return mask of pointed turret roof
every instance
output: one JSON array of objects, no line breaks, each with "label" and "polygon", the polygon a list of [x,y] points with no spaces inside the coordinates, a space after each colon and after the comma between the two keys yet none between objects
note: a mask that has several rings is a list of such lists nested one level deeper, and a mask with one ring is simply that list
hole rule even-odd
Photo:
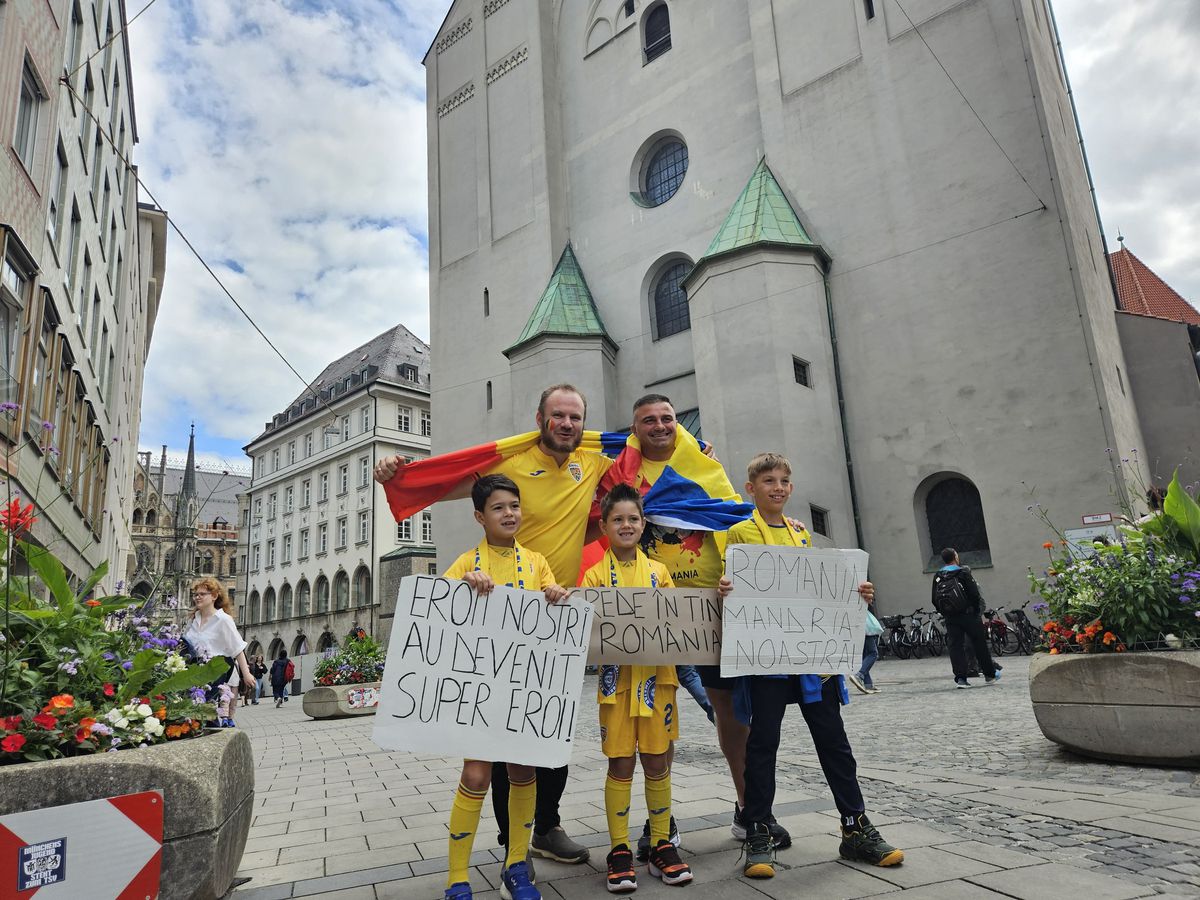
[{"label": "pointed turret roof", "polygon": [[746,248],[763,245],[792,247],[814,250],[828,263],[828,255],[808,234],[763,157],[702,257],[701,262]]},{"label": "pointed turret roof", "polygon": [[1119,250],[1109,254],[1116,280],[1119,305],[1122,310],[1133,314],[1157,317],[1200,326],[1200,314],[1186,299],[1173,289],[1134,254],[1124,246],[1124,238],[1119,238],[1121,245]]},{"label": "pointed turret roof", "polygon": [[576,337],[599,337],[616,347],[604,326],[577,259],[569,242],[565,248],[543,293],[536,304],[520,336],[504,353],[508,355],[538,337],[545,335]]},{"label": "pointed turret roof", "polygon": [[180,492],[181,496],[196,496],[196,478],[195,455],[194,428],[194,424],[192,422],[185,469],[181,488]]}]

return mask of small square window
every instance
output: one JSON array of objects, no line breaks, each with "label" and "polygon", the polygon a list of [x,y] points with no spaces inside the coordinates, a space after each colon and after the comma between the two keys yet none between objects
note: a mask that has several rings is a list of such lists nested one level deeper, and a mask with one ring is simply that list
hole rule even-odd
[{"label": "small square window", "polygon": [[818,507],[810,505],[810,525],[813,532],[827,537],[829,536],[828,517],[828,511]]},{"label": "small square window", "polygon": [[811,387],[810,366],[808,362],[800,359],[797,357],[793,357],[793,369],[795,382],[806,387]]}]

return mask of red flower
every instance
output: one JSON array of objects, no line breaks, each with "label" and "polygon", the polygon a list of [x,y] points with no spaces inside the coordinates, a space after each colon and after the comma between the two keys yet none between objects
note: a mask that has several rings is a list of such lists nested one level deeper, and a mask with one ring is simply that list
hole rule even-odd
[{"label": "red flower", "polygon": [[36,724],[46,729],[53,729],[57,724],[57,720],[53,715],[43,712],[33,717],[32,721]]},{"label": "red flower", "polygon": [[26,738],[22,735],[16,734],[5,737],[0,743],[0,749],[6,752],[13,753],[18,752],[26,742]]},{"label": "red flower", "polygon": [[16,715],[0,719],[0,729],[7,731],[16,731],[20,725],[21,721],[21,715]]},{"label": "red flower", "polygon": [[1052,549],[1053,545],[1053,543],[1048,541],[1049,542],[1046,542],[1042,545],[1044,549]]},{"label": "red flower", "polygon": [[54,712],[58,714],[74,706],[74,701],[72,695],[64,694],[53,696],[43,709],[43,712]]},{"label": "red flower", "polygon": [[114,696],[115,692],[114,686],[110,683],[103,683],[103,691],[104,695],[110,697]]},{"label": "red flower", "polygon": [[89,607],[97,607],[101,605],[101,601],[94,599],[89,599],[85,601],[85,605]]},{"label": "red flower", "polygon": [[17,534],[22,530],[29,530],[36,520],[32,513],[34,508],[32,502],[22,509],[19,499],[14,498],[7,507],[0,509],[0,527],[11,533]]}]

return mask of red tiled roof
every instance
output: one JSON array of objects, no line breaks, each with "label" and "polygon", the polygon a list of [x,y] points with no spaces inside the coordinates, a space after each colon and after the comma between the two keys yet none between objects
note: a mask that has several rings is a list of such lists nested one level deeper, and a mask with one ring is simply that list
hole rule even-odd
[{"label": "red tiled roof", "polygon": [[1200,326],[1200,313],[1123,245],[1119,251],[1109,254],[1116,278],[1120,309],[1134,314],[1152,316]]}]

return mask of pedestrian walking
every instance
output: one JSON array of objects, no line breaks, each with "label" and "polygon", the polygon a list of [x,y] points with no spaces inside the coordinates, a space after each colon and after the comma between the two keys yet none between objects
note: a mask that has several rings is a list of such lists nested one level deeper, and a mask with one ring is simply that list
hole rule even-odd
[{"label": "pedestrian walking", "polygon": [[252,701],[252,705],[258,705],[260,699],[263,693],[264,676],[266,676],[268,669],[261,655],[256,655],[251,664],[251,673],[255,680],[255,693]]},{"label": "pedestrian walking", "polygon": [[952,548],[945,548],[941,554],[944,564],[935,575],[932,585],[932,605],[943,616],[946,626],[947,641],[956,688],[973,687],[968,678],[969,666],[964,647],[964,639],[969,638],[974,650],[979,669],[983,673],[986,685],[994,685],[999,679],[999,671],[991,656],[981,617],[984,605],[978,586],[969,568],[961,565],[957,552]]},{"label": "pedestrian walking", "polygon": [[276,660],[272,664],[270,671],[270,679],[276,708],[280,707],[286,699],[285,692],[288,681],[287,673],[292,664],[285,649],[281,649]]},{"label": "pedestrian walking", "polygon": [[875,614],[874,599],[868,606],[866,617],[866,626],[862,661],[858,670],[855,674],[848,676],[848,680],[854,685],[856,689],[865,694],[879,693],[880,689],[874,686],[870,673],[871,668],[878,659],[878,640],[884,629]]}]

